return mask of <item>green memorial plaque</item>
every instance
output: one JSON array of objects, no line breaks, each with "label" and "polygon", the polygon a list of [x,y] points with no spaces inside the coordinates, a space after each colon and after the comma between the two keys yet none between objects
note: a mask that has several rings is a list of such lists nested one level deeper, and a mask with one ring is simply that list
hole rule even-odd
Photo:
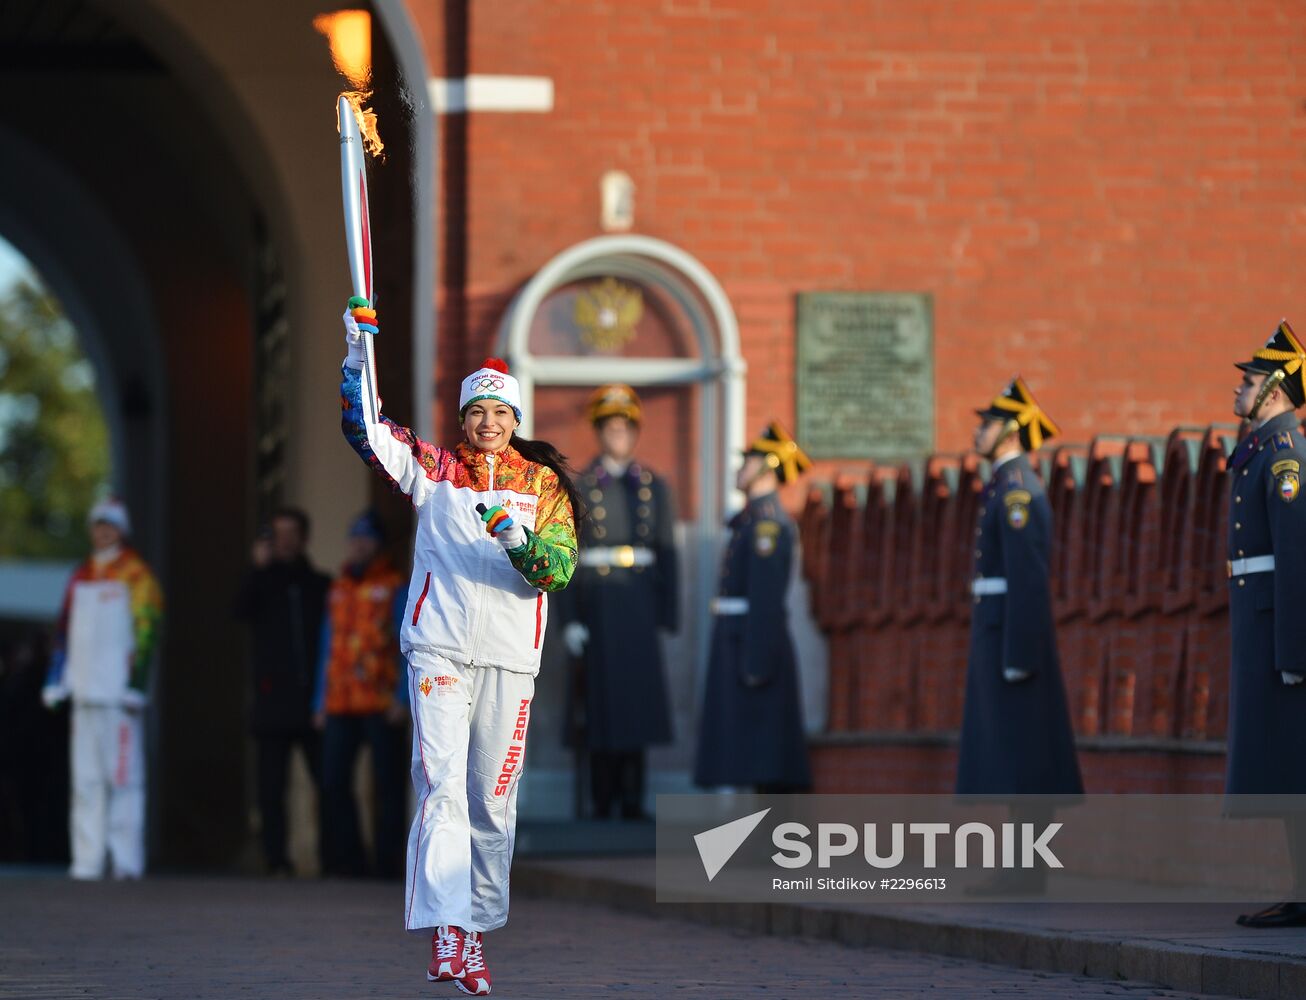
[{"label": "green memorial plaque", "polygon": [[932,303],[928,294],[881,292],[799,293],[797,305],[797,439],[813,458],[854,458],[889,463],[927,455],[934,449],[934,409]]}]

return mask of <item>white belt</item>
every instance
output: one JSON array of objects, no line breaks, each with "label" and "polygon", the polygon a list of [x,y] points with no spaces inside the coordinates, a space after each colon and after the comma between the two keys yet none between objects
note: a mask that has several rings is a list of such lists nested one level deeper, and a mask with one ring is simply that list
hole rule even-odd
[{"label": "white belt", "polygon": [[1227,576],[1231,578],[1255,573],[1272,572],[1275,568],[1275,556],[1271,554],[1228,561],[1227,566]]},{"label": "white belt", "polygon": [[975,597],[1007,594],[1007,578],[981,578],[971,580],[971,592]]},{"label": "white belt", "polygon": [[655,553],[649,548],[624,545],[622,546],[599,546],[582,548],[579,558],[580,565],[590,567],[643,567],[652,565],[656,558]]},{"label": "white belt", "polygon": [[712,614],[724,616],[748,614],[749,609],[749,602],[747,598],[741,597],[728,597],[721,596],[713,598],[711,605]]}]

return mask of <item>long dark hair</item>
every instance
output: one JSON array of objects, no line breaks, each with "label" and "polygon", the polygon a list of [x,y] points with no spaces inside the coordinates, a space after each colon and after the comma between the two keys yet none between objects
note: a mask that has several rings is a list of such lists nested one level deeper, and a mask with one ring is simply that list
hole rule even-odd
[{"label": "long dark hair", "polygon": [[570,502],[578,534],[583,521],[588,518],[588,511],[575,484],[574,472],[568,463],[567,457],[551,444],[542,440],[531,440],[514,433],[510,443],[527,461],[545,466],[555,472]]}]

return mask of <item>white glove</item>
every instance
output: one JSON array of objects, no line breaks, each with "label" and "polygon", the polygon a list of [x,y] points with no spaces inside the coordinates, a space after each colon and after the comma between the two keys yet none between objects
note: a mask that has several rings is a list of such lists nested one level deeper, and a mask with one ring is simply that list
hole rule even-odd
[{"label": "white glove", "polygon": [[364,367],[366,358],[363,335],[349,309],[342,315],[346,332],[347,355],[345,361],[349,367],[360,370]]},{"label": "white glove", "polygon": [[1007,682],[1014,683],[1022,681],[1030,677],[1030,672],[1010,667],[1006,667],[1003,671],[1004,678]]},{"label": "white glove", "polygon": [[517,549],[526,544],[527,540],[524,529],[514,521],[512,525],[502,530],[495,536],[505,550]]},{"label": "white glove", "polygon": [[526,544],[527,540],[524,529],[516,522],[501,504],[487,510],[484,504],[478,504],[475,510],[485,524],[487,530],[501,545],[506,550],[516,549]]},{"label": "white glove", "polygon": [[587,627],[583,623],[576,621],[571,621],[563,628],[563,638],[567,651],[574,657],[579,657],[583,655],[584,649],[590,637],[590,633]]},{"label": "white glove", "polygon": [[1282,680],[1285,685],[1296,685],[1301,683],[1306,679],[1306,675],[1284,671],[1280,671]]},{"label": "white glove", "polygon": [[69,689],[65,686],[61,684],[43,686],[41,694],[42,703],[48,709],[54,709],[69,697]]},{"label": "white glove", "polygon": [[148,698],[144,693],[128,687],[123,693],[122,698],[122,706],[124,710],[131,714],[135,714],[143,711],[148,702]]}]

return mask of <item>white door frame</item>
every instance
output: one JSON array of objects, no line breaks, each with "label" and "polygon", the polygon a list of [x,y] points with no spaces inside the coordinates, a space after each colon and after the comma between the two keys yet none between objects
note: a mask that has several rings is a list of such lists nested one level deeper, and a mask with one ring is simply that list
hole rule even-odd
[{"label": "white door frame", "polygon": [[[639,234],[594,237],[564,250],[543,266],[513,299],[499,327],[496,352],[507,360],[521,387],[524,415],[521,433],[532,436],[533,397],[536,386],[587,385],[621,382],[637,387],[698,384],[700,391],[697,520],[687,527],[683,542],[694,569],[694,602],[687,608],[686,621],[694,630],[697,652],[693,674],[695,691],[701,693],[710,628],[709,599],[717,584],[717,567],[728,509],[735,506],[734,480],[745,440],[745,363],[740,350],[738,324],[729,300],[715,277],[694,256],[666,242]],[[613,276],[657,289],[671,297],[689,320],[698,357],[666,358],[633,358],[594,356],[535,356],[528,338],[537,311],[552,292],[577,280]]]},{"label": "white door frame", "polygon": [[[595,237],[566,249],[544,265],[513,299],[500,326],[496,349],[508,361],[521,386],[525,409],[522,432],[528,438],[533,432],[531,402],[536,385],[583,385],[622,382],[635,386],[701,383],[704,392],[700,418],[700,469],[716,469],[718,474],[700,476],[699,517],[720,526],[733,485],[736,458],[744,442],[745,363],[740,350],[738,324],[728,299],[714,276],[694,256],[664,241],[636,234]],[[538,308],[552,291],[574,281],[603,276],[619,277],[659,288],[672,296],[689,317],[699,350],[699,358],[628,358],[595,356],[537,357],[530,351],[529,332]],[[706,311],[692,292],[701,294]]]}]

